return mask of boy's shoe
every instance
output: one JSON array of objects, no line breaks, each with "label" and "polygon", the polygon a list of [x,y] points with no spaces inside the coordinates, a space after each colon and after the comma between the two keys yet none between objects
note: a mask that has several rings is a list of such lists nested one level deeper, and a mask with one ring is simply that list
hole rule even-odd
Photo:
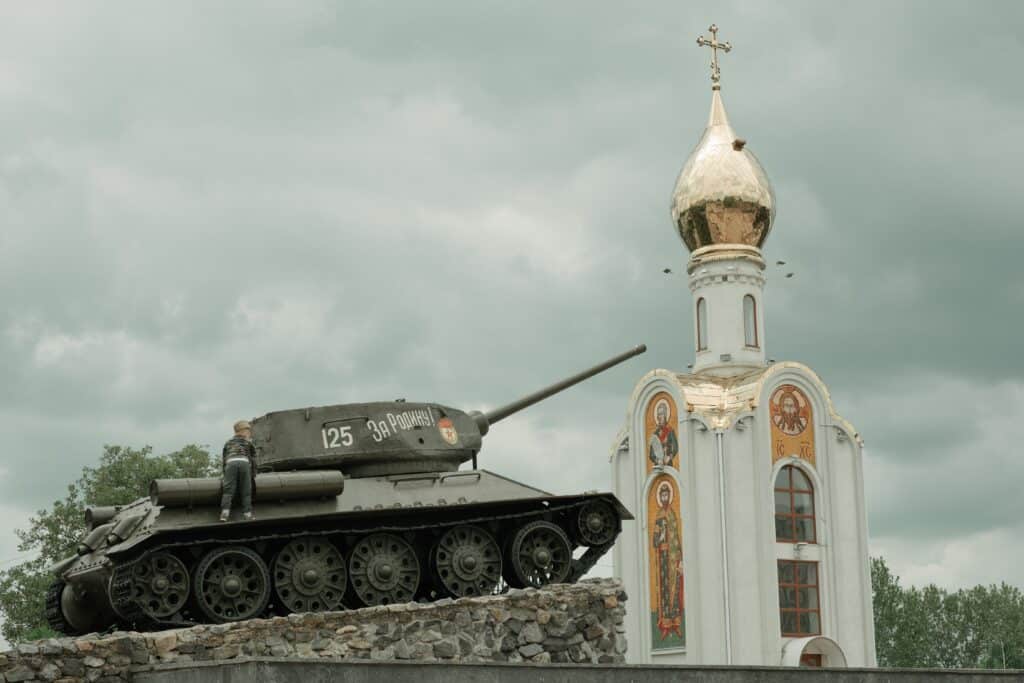
[{"label": "boy's shoe", "polygon": [[247,521],[251,521],[255,519],[254,514],[253,512],[247,512],[243,514],[243,520]]},{"label": "boy's shoe", "polygon": [[219,520],[222,522],[227,522],[229,518],[230,514],[230,510],[222,510],[221,513]]}]

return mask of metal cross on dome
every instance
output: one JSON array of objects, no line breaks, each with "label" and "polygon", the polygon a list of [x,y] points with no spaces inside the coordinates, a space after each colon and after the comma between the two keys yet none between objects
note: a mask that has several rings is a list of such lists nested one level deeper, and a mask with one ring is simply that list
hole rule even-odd
[{"label": "metal cross on dome", "polygon": [[720,49],[727,54],[732,48],[731,43],[727,42],[719,42],[717,39],[718,26],[713,23],[708,29],[712,36],[710,41],[702,36],[698,37],[697,42],[698,46],[706,46],[711,47],[712,51],[711,72],[711,77],[713,84],[713,89],[719,89],[720,71],[718,63],[717,52]]}]

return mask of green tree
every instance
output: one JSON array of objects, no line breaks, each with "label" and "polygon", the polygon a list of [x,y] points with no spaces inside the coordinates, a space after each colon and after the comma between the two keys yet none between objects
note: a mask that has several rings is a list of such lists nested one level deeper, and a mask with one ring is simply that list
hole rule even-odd
[{"label": "green tree", "polygon": [[982,622],[977,645],[977,665],[983,668],[1008,669],[1024,668],[1024,594],[1015,587],[1002,583],[999,587],[992,586],[985,590],[984,602],[979,605],[979,610],[986,616]]},{"label": "green tree", "polygon": [[896,650],[897,637],[903,593],[898,577],[892,575],[883,558],[870,558],[874,621],[877,660],[880,666],[896,666],[895,662],[901,657]]},{"label": "green tree", "polygon": [[951,593],[932,584],[921,588],[900,586],[899,578],[891,573],[882,558],[871,558],[871,569],[877,658],[880,666],[921,668],[930,667],[953,668],[1024,668],[1024,594],[1018,589],[1004,583],[999,586],[977,586]]},{"label": "green tree", "polygon": [[140,449],[106,445],[96,467],[84,467],[80,478],[68,486],[66,496],[30,518],[27,529],[16,529],[19,552],[35,554],[32,559],[0,572],[0,612],[5,620],[0,632],[8,641],[17,642],[53,635],[46,625],[44,610],[45,593],[54,577],[45,570],[48,566],[71,554],[86,531],[84,512],[87,506],[117,505],[127,503],[147,494],[150,481],[157,478],[196,477],[215,476],[219,471],[219,464],[204,447],[188,445],[177,451],[164,455],[153,455],[149,445]]}]

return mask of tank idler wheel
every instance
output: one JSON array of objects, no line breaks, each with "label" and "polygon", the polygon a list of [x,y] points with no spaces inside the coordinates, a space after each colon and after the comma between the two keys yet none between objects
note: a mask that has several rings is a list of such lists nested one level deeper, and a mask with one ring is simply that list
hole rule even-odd
[{"label": "tank idler wheel", "polygon": [[342,554],[324,537],[302,537],[290,541],[277,555],[273,563],[274,590],[282,605],[292,612],[329,611],[343,609],[342,603],[347,583],[347,571]]},{"label": "tank idler wheel", "polygon": [[413,599],[420,582],[420,566],[414,548],[399,536],[386,533],[378,533],[367,536],[356,543],[351,552],[349,567],[350,582],[357,597],[367,606],[382,605],[407,602]]},{"label": "tank idler wheel", "polygon": [[509,547],[508,560],[509,570],[506,574],[506,579],[510,585],[517,588],[536,587],[565,581],[570,572],[572,560],[572,547],[564,531],[556,525],[545,521],[534,521],[523,526],[515,534]]},{"label": "tank idler wheel", "polygon": [[595,500],[587,503],[580,508],[576,521],[576,536],[582,545],[591,546],[600,546],[612,542],[618,533],[618,516],[612,506],[602,500]]},{"label": "tank idler wheel", "polygon": [[143,558],[130,568],[131,594],[139,609],[149,618],[157,621],[171,617],[179,611],[185,604],[189,595],[189,581],[188,570],[182,561],[169,552],[157,552]]},{"label": "tank idler wheel", "polygon": [[62,608],[62,596],[66,586],[64,581],[59,579],[50,584],[45,597],[45,614],[49,627],[56,632],[66,635],[79,635],[81,632],[74,628],[67,619]]},{"label": "tank idler wheel", "polygon": [[476,526],[464,525],[455,527],[446,532],[439,540],[433,551],[433,569],[444,588],[454,597],[478,596],[491,594],[500,581],[502,567],[501,552],[493,537],[486,531]]},{"label": "tank idler wheel", "polygon": [[243,546],[221,546],[209,551],[201,560],[196,568],[193,580],[193,590],[198,607],[207,618],[215,622],[239,621],[256,617],[266,609],[270,595],[270,576],[266,563],[256,552]]}]

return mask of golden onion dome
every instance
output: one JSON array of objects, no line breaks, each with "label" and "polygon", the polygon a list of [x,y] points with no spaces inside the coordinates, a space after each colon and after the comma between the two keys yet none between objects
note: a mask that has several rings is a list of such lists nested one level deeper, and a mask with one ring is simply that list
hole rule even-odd
[{"label": "golden onion dome", "polygon": [[761,248],[770,230],[775,212],[775,196],[769,180],[758,160],[745,146],[745,141],[738,139],[729,123],[718,87],[713,90],[712,104],[707,128],[679,175],[672,198],[671,213],[679,235],[690,251],[716,244],[742,244]]}]

